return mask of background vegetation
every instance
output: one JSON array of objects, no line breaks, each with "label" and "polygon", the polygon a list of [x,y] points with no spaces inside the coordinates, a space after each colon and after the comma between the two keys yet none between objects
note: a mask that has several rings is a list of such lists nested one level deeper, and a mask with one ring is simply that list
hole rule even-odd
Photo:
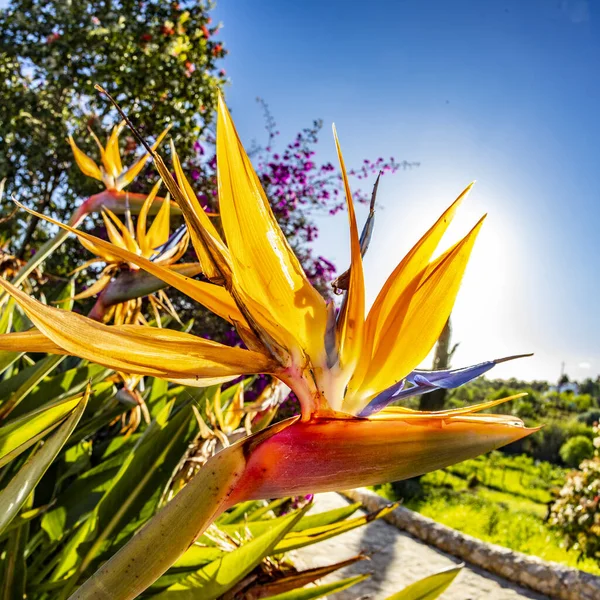
[{"label": "background vegetation", "polygon": [[[593,459],[597,434],[594,426],[600,419],[600,379],[588,379],[577,385],[578,391],[560,391],[546,382],[523,382],[516,380],[490,380],[482,377],[457,389],[448,391],[446,398],[446,407],[460,407],[476,402],[527,392],[528,396],[494,408],[495,412],[506,412],[522,418],[528,426],[544,425],[539,431],[526,439],[505,447],[498,451],[419,478],[380,487],[378,491],[393,500],[404,498],[404,505],[447,525],[479,538],[516,550],[600,574],[600,551],[595,541],[600,521],[600,482],[597,459]],[[569,471],[581,464],[582,471]],[[412,400],[413,407],[417,407],[418,400]]]}]

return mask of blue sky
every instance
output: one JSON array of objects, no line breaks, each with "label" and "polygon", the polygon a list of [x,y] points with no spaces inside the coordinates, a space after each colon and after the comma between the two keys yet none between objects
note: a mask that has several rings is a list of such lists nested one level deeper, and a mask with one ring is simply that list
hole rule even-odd
[{"label": "blue sky", "polygon": [[[451,243],[485,212],[490,214],[478,241],[454,313],[454,340],[460,343],[454,366],[515,353],[535,351],[535,357],[497,367],[497,376],[557,379],[563,360],[569,375],[579,379],[600,374],[600,320],[597,307],[600,290],[600,129],[600,6],[584,0],[440,1],[431,0],[295,2],[221,0],[214,15],[225,24],[221,34],[230,52],[225,65],[231,80],[226,96],[244,142],[261,138],[263,122],[255,96],[266,98],[278,123],[283,143],[316,117],[326,123],[319,146],[320,159],[334,160],[330,123],[336,122],[347,163],[358,165],[364,157],[392,156],[421,162],[421,167],[383,179],[379,197],[382,206],[366,264],[368,295],[371,301],[386,277],[407,250],[472,179],[478,182],[460,212],[446,242]],[[349,258],[346,216],[322,218],[317,250],[344,268]]]}]

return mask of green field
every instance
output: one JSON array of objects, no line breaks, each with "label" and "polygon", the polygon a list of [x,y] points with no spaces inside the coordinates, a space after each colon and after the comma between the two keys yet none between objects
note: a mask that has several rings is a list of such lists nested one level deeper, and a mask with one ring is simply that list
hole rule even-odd
[{"label": "green field", "polygon": [[[421,489],[411,497],[404,497],[404,506],[446,525],[485,541],[500,545],[514,550],[581,569],[596,574],[600,574],[600,565],[590,559],[580,560],[576,549],[567,550],[562,546],[560,538],[546,523],[547,503],[552,500],[554,490],[559,488],[564,478],[564,470],[548,463],[535,463],[525,456],[506,456],[496,452],[489,455],[468,461],[423,476],[420,481]],[[402,495],[391,483],[377,488],[377,492],[395,501]]]}]

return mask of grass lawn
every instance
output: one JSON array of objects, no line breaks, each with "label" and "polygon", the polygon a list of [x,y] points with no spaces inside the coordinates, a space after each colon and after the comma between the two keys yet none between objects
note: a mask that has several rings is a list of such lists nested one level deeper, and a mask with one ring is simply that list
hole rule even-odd
[{"label": "grass lawn", "polygon": [[[414,498],[404,499],[405,506],[437,521],[474,537],[518,551],[600,575],[600,565],[589,558],[578,562],[578,553],[575,549],[567,550],[561,546],[561,539],[546,524],[547,503],[552,497],[551,489],[561,480],[561,469],[543,464],[535,464],[520,457],[500,456],[495,452],[492,456],[480,457],[446,469],[427,474],[421,478],[422,494]],[[391,500],[399,499],[390,483],[375,490]]]}]

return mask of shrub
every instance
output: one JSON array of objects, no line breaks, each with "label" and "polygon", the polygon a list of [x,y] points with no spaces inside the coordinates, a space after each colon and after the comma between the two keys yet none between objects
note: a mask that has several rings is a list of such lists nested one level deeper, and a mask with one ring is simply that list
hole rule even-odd
[{"label": "shrub", "polygon": [[[557,421],[550,423],[533,435],[527,445],[523,444],[521,451],[530,454],[536,459],[559,464],[563,462],[560,452],[563,445],[570,439],[577,437],[584,437],[591,441],[593,437],[593,433],[592,428],[576,420],[573,419],[568,421]],[[571,466],[577,466],[578,463]]]},{"label": "shrub", "polygon": [[586,437],[582,436],[578,436],[571,438],[560,447],[560,457],[567,466],[576,467],[584,460],[592,457],[594,449],[593,443]]},{"label": "shrub", "polygon": [[528,399],[523,399],[516,403],[513,411],[518,417],[523,418],[532,418],[535,414],[535,410],[533,404]]},{"label": "shrub", "polygon": [[593,398],[588,394],[581,394],[574,397],[573,400],[575,402],[578,412],[586,411],[590,409],[593,404]]},{"label": "shrub", "polygon": [[533,435],[536,437],[532,440],[532,453],[535,459],[556,463],[560,462],[560,457],[559,453],[560,449],[567,439],[564,428],[561,424],[555,423],[551,423]]},{"label": "shrub", "polygon": [[579,470],[570,473],[558,499],[551,508],[549,523],[561,532],[568,548],[574,547],[579,550],[581,558],[590,557],[600,562],[600,430],[597,425],[595,429],[596,437],[593,444],[596,448],[595,457],[582,462]]},{"label": "shrub", "polygon": [[396,498],[406,500],[417,500],[422,498],[424,494],[423,488],[420,482],[420,477],[417,477],[391,483],[391,487]]}]

